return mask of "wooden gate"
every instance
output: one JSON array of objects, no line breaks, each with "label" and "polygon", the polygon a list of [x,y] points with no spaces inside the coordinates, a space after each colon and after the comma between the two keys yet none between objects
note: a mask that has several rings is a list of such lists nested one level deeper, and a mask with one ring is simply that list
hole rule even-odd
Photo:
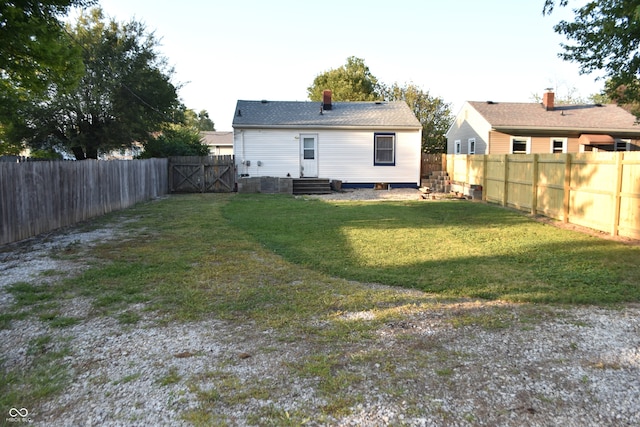
[{"label": "wooden gate", "polygon": [[447,171],[446,154],[432,154],[422,153],[421,166],[421,178],[426,178],[433,172]]},{"label": "wooden gate", "polygon": [[195,156],[185,157],[169,157],[169,189],[171,193],[220,192],[231,192],[235,191],[236,185],[236,172],[234,156],[230,155],[216,156],[199,157]]}]

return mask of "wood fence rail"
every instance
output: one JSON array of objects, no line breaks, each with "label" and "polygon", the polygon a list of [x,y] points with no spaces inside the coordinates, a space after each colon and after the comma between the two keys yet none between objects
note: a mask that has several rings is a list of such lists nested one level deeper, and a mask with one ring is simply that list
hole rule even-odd
[{"label": "wood fence rail", "polygon": [[168,159],[150,159],[146,160],[111,161],[58,161],[11,163],[0,162],[0,245],[24,239],[70,225],[116,210],[122,209],[143,201],[167,194],[168,188]]},{"label": "wood fence rail", "polygon": [[640,239],[640,152],[609,152],[601,153],[546,154],[516,155],[447,155],[447,170],[453,182],[468,185],[481,185],[483,190],[483,200],[529,212],[533,215],[540,215],[606,232],[612,235]]}]

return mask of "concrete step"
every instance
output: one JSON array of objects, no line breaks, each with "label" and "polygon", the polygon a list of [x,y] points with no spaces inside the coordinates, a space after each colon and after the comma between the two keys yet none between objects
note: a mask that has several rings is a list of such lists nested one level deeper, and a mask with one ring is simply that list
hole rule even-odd
[{"label": "concrete step", "polygon": [[302,178],[298,179],[293,179],[293,194],[327,194],[332,192],[330,183],[330,179],[308,178]]}]

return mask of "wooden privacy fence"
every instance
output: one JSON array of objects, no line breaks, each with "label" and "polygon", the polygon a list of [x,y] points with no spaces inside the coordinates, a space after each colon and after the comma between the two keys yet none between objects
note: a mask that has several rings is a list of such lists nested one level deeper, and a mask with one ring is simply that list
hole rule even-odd
[{"label": "wooden privacy fence", "polygon": [[230,155],[218,156],[199,157],[195,156],[183,157],[169,157],[169,183],[171,192],[184,192],[188,193],[199,192],[231,192],[235,191],[236,177],[236,172],[234,156]]},{"label": "wooden privacy fence", "polygon": [[483,186],[483,200],[529,212],[534,215],[542,215],[568,223],[584,226],[619,236],[640,239],[640,152],[609,152],[599,153],[508,155],[448,155],[447,168],[453,182]]},{"label": "wooden privacy fence", "polygon": [[116,210],[125,208],[139,202],[167,194],[168,184],[168,159],[150,159],[145,160],[111,161],[57,161],[14,163],[0,162],[0,244],[17,241],[73,224]]},{"label": "wooden privacy fence", "polygon": [[438,172],[446,170],[447,163],[446,158],[446,154],[432,154],[422,153],[421,158],[421,178],[425,178],[429,176],[432,172]]}]

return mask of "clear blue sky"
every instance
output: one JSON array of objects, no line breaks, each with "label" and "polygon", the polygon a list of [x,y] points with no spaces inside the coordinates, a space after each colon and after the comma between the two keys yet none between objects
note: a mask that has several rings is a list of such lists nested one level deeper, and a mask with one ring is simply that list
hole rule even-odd
[{"label": "clear blue sky", "polygon": [[[601,90],[603,83],[595,80],[597,75],[578,75],[578,65],[565,62],[557,57],[563,37],[553,32],[553,26],[561,19],[572,19],[571,8],[559,8],[550,16],[542,16],[543,0],[268,0],[186,0],[171,2],[152,0],[99,0],[106,15],[120,21],[135,19],[142,22],[162,40],[160,51],[176,69],[175,82],[185,84],[179,94],[188,108],[208,111],[218,130],[230,130],[236,100],[307,100],[307,88],[318,74],[345,64],[348,56],[361,57],[379,81],[386,83],[413,83],[450,103],[455,114],[465,101],[531,102],[533,94],[541,95],[546,87],[555,87],[560,98],[575,88],[575,94],[586,97]],[[574,0],[568,4],[575,7],[586,1]]]}]

